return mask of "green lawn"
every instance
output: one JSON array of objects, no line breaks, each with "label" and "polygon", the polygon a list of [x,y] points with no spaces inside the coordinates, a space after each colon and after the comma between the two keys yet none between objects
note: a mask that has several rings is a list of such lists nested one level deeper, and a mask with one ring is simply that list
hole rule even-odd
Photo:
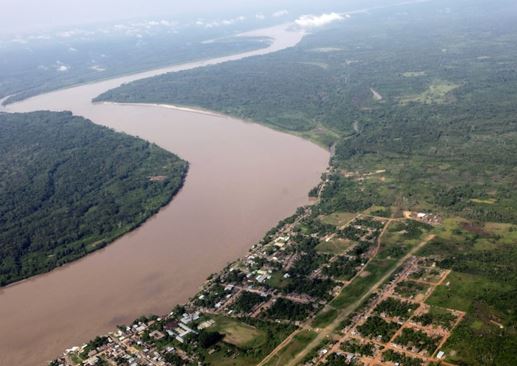
[{"label": "green lawn", "polygon": [[444,282],[444,285],[438,286],[433,293],[427,300],[427,304],[463,311],[468,311],[479,293],[483,292],[487,293],[493,291],[498,291],[503,289],[501,284],[493,282],[483,277],[474,275],[455,272],[452,272]]},{"label": "green lawn", "polygon": [[330,224],[336,226],[341,226],[346,224],[351,221],[351,220],[357,216],[357,213],[345,212],[335,212],[328,215],[324,216],[321,217],[321,221],[326,224]]},{"label": "green lawn", "polygon": [[315,247],[316,251],[320,253],[325,254],[339,255],[345,253],[353,244],[349,240],[337,238],[334,238],[328,241],[323,241]]},{"label": "green lawn", "polygon": [[266,334],[261,330],[232,318],[222,316],[212,317],[216,322],[213,326],[208,329],[211,331],[217,331],[220,333],[225,335],[224,342],[231,344],[243,349],[260,347],[266,340]]},{"label": "green lawn", "polygon": [[273,288],[278,289],[282,289],[289,285],[289,284],[292,280],[288,278],[284,278],[284,273],[282,272],[274,272],[271,274],[271,278],[267,281],[267,285],[268,285]]}]

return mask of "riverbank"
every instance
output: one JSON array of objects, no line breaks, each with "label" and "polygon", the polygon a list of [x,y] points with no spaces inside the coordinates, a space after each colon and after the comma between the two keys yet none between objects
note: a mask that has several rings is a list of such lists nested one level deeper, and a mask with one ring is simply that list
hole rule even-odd
[{"label": "riverbank", "polygon": [[[114,329],[117,324],[129,322],[142,314],[167,313],[174,304],[186,302],[211,273],[218,271],[228,263],[246,254],[250,246],[259,240],[268,229],[308,202],[307,192],[319,183],[321,174],[328,166],[329,152],[302,139],[230,117],[195,113],[189,111],[143,106],[123,106],[90,104],[91,99],[108,89],[137,78],[150,76],[158,72],[171,72],[273,52],[296,44],[303,36],[280,29],[277,38],[267,50],[172,67],[162,70],[82,86],[39,96],[26,101],[8,106],[8,110],[22,112],[41,109],[69,110],[94,122],[147,140],[177,154],[190,163],[190,170],[183,188],[172,202],[138,229],[116,241],[111,245],[70,265],[26,281],[17,286],[0,290],[0,320],[3,332],[0,336],[0,363],[32,366],[40,364],[60,354],[62,350]],[[275,33],[270,28],[266,34]]]}]

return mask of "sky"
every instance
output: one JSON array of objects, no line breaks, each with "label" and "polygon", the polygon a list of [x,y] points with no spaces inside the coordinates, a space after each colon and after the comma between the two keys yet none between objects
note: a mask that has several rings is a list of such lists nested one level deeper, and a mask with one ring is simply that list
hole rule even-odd
[{"label": "sky", "polygon": [[306,8],[311,11],[317,4],[322,7],[356,1],[354,0],[215,0],[3,0],[0,9],[0,34],[24,33],[41,30],[48,30],[53,28],[148,17],[174,18],[179,19],[186,17],[192,18],[199,17],[249,14],[253,12],[258,14],[271,15],[276,12],[295,10]]}]

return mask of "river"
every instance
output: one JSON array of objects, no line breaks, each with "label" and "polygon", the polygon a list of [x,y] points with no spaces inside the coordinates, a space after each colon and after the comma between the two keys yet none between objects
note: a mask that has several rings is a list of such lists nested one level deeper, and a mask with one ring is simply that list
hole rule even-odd
[{"label": "river", "polygon": [[171,203],[138,229],[124,236],[106,248],[51,272],[0,290],[0,365],[27,366],[42,365],[71,346],[81,344],[95,336],[113,330],[116,325],[129,322],[143,314],[165,314],[176,304],[184,302],[195,293],[209,274],[219,271],[226,264],[246,254],[251,245],[259,240],[266,231],[281,219],[293,213],[297,207],[308,203],[307,192],[317,184],[328,163],[329,153],[308,141],[255,124],[220,115],[148,105],[91,104],[92,98],[123,83],[163,73],[184,70],[274,52],[296,45],[303,37],[302,33],[287,30],[284,26],[248,33],[259,36],[270,36],[274,40],[268,48],[210,60],[180,65],[61,90],[32,98],[8,107],[9,112],[23,112],[37,110],[70,110],[95,122],[153,142],[190,162],[190,169],[184,188]]}]

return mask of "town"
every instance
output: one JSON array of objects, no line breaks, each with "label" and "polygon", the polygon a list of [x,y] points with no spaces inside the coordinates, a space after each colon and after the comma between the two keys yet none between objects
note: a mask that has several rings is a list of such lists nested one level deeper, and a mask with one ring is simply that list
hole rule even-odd
[{"label": "town", "polygon": [[[183,306],[178,306],[166,316],[142,317],[110,334],[97,338],[82,346],[69,349],[59,359],[52,361],[51,366],[94,365],[236,365],[284,365],[283,355],[296,340],[303,339],[306,345],[316,345],[313,351],[307,346],[300,363],[311,365],[418,365],[439,363],[444,356],[440,348],[464,315],[460,312],[426,305],[425,301],[438,285],[443,285],[449,272],[438,268],[431,258],[421,258],[414,256],[416,250],[434,237],[429,234],[434,225],[440,225],[441,217],[430,213],[404,212],[396,219],[380,208],[373,208],[357,214],[323,214],[316,205],[298,209],[295,215],[282,221],[251,248],[248,255],[210,277],[196,296]],[[346,293],[362,282],[372,288],[350,307]],[[325,174],[322,183],[316,190],[318,196],[329,181]],[[381,262],[390,264],[377,275],[372,272],[381,267]]]}]

